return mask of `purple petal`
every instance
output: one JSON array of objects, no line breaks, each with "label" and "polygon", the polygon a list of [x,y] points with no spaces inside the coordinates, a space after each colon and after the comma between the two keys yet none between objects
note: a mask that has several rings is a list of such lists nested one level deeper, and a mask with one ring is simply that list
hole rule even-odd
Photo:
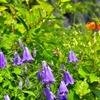
[{"label": "purple petal", "polygon": [[7,95],[5,95],[4,98],[4,100],[10,100],[9,96]]},{"label": "purple petal", "polygon": [[45,88],[45,91],[44,89],[46,96],[46,100],[54,100],[55,96],[54,95],[50,90],[49,88]]},{"label": "purple petal", "polygon": [[53,74],[52,75],[52,70],[47,67],[46,66],[45,70],[42,71],[42,84],[44,85],[49,84],[53,84],[51,83],[56,81],[55,80]]},{"label": "purple petal", "polygon": [[22,63],[22,61],[20,57],[16,51],[14,54],[14,62],[13,60],[14,66],[18,65],[19,67]]},{"label": "purple petal", "polygon": [[64,74],[64,81],[66,85],[70,84],[74,84],[74,80],[68,71],[66,71],[62,74]]},{"label": "purple petal", "polygon": [[22,62],[23,60],[23,62],[27,62],[27,61],[31,62],[35,59],[32,58],[32,56],[27,47],[22,48],[24,49],[23,54]]},{"label": "purple petal", "polygon": [[64,93],[67,94],[69,92],[64,81],[61,81],[58,91],[58,95],[60,92],[60,94]]},{"label": "purple petal", "polygon": [[6,58],[4,56],[3,52],[0,51],[0,68],[6,68]]},{"label": "purple petal", "polygon": [[75,53],[72,51],[70,51],[69,54],[68,61],[71,62],[78,62],[79,61],[76,57]]}]

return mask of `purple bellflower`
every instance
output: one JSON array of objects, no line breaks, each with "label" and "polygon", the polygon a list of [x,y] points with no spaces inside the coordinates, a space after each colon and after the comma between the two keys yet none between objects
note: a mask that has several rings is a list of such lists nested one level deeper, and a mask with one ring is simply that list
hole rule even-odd
[{"label": "purple bellflower", "polygon": [[74,84],[74,80],[68,71],[64,71],[66,72],[63,72],[64,76],[64,81],[66,85],[70,84]]},{"label": "purple bellflower", "polygon": [[47,100],[54,100],[55,96],[54,95],[50,90],[49,88],[45,88],[44,93],[45,91],[46,99]]},{"label": "purple bellflower", "polygon": [[69,54],[68,61],[71,62],[78,62],[79,61],[76,57],[75,53],[72,51],[70,51]]},{"label": "purple bellflower", "polygon": [[61,81],[57,94],[57,96],[58,100],[67,100],[66,94],[69,92],[64,81]]},{"label": "purple bellflower", "polygon": [[45,87],[46,84],[51,84],[56,81],[55,80],[55,79],[52,73],[52,70],[48,67],[46,67],[45,70],[42,71],[42,83]]},{"label": "purple bellflower", "polygon": [[24,62],[28,62],[26,61],[31,62],[35,59],[33,59],[31,54],[27,47],[24,47],[23,50],[23,56],[22,61]]},{"label": "purple bellflower", "polygon": [[6,58],[4,56],[3,52],[0,51],[0,68],[6,68]]},{"label": "purple bellflower", "polygon": [[9,96],[7,95],[5,95],[4,98],[4,100],[10,100]]},{"label": "purple bellflower", "polygon": [[14,56],[13,65],[16,66],[16,65],[20,66],[22,63],[22,61],[18,53],[16,52],[15,51]]}]

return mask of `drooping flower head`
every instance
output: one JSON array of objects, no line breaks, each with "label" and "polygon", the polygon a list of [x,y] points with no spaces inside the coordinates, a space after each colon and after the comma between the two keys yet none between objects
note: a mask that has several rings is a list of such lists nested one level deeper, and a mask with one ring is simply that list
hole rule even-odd
[{"label": "drooping flower head", "polygon": [[70,51],[69,54],[68,61],[71,62],[78,62],[79,61],[76,57],[75,53],[72,51]]},{"label": "drooping flower head", "polygon": [[67,100],[66,94],[69,92],[64,81],[61,81],[57,94],[57,96],[58,100]]},{"label": "drooping flower head", "polygon": [[55,80],[55,79],[52,73],[52,70],[48,67],[46,67],[45,70],[42,71],[42,84],[44,85],[51,84],[56,81]]},{"label": "drooping flower head", "polygon": [[15,51],[14,56],[13,65],[16,66],[16,65],[20,66],[22,63],[22,61],[18,53]]},{"label": "drooping flower head", "polygon": [[0,51],[0,68],[6,68],[6,58],[4,56],[3,52]]},{"label": "drooping flower head", "polygon": [[74,80],[68,71],[64,71],[66,72],[63,72],[64,76],[64,81],[66,85],[70,84],[74,84]]},{"label": "drooping flower head", "polygon": [[4,98],[4,100],[10,100],[10,97],[7,95],[5,95]]},{"label": "drooping flower head", "polygon": [[54,95],[50,90],[49,88],[45,88],[44,91],[46,96],[46,100],[54,100],[55,96]]},{"label": "drooping flower head", "polygon": [[23,53],[22,57],[23,55],[22,60],[24,62],[32,62],[34,60],[30,52],[27,47],[24,47],[23,49]]}]

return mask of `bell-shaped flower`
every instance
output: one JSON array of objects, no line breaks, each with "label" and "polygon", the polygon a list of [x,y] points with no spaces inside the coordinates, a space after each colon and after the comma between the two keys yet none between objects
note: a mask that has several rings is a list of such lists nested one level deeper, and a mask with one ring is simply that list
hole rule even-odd
[{"label": "bell-shaped flower", "polygon": [[64,81],[61,81],[58,91],[58,93],[63,93],[67,94],[68,92],[68,90]]},{"label": "bell-shaped flower", "polygon": [[4,100],[10,100],[10,97],[7,95],[5,95],[4,98]]},{"label": "bell-shaped flower", "polygon": [[0,51],[0,68],[6,68],[6,58],[4,56],[3,52]]},{"label": "bell-shaped flower", "polygon": [[71,50],[69,53],[68,61],[71,62],[78,62],[79,61],[76,57],[75,53]]},{"label": "bell-shaped flower", "polygon": [[61,81],[57,94],[57,96],[58,100],[67,100],[66,94],[69,92],[64,81]]},{"label": "bell-shaped flower", "polygon": [[42,84],[44,85],[49,84],[53,84],[51,83],[55,82],[55,79],[52,73],[52,70],[50,68],[46,67],[45,70],[42,71]]},{"label": "bell-shaped flower", "polygon": [[32,62],[34,60],[30,52],[27,47],[24,47],[23,50],[22,61],[25,62]]},{"label": "bell-shaped flower", "polygon": [[66,72],[63,72],[64,76],[64,81],[66,85],[70,84],[74,84],[74,80],[68,71],[64,71]]},{"label": "bell-shaped flower", "polygon": [[54,95],[50,90],[49,88],[45,88],[44,91],[46,96],[46,100],[54,100],[55,96]]},{"label": "bell-shaped flower", "polygon": [[13,65],[16,66],[16,65],[20,66],[22,63],[22,61],[18,53],[16,52],[15,51],[14,56]]}]

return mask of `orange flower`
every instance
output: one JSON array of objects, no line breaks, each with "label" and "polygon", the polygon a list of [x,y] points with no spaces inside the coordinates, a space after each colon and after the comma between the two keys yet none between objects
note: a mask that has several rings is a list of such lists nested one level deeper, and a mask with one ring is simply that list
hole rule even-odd
[{"label": "orange flower", "polygon": [[98,26],[98,30],[100,30],[100,24],[96,25]]},{"label": "orange flower", "polygon": [[95,22],[91,22],[87,24],[86,27],[94,30],[96,27],[96,26]]}]

